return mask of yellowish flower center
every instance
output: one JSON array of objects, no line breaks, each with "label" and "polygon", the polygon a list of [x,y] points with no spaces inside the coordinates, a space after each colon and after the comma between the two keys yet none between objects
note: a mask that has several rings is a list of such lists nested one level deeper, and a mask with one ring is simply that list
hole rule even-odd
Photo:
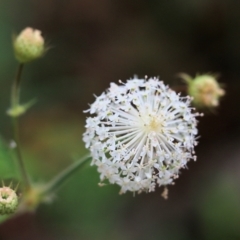
[{"label": "yellowish flower center", "polygon": [[161,119],[157,118],[159,117],[154,116],[150,116],[148,120],[146,122],[145,120],[144,129],[146,133],[155,132],[162,132],[163,123],[162,123]]}]

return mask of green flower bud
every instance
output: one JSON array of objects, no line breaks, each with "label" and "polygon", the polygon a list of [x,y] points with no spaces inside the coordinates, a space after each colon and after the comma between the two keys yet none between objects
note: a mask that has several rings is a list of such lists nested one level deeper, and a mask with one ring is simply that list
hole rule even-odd
[{"label": "green flower bud", "polygon": [[23,30],[14,40],[13,47],[14,45],[15,56],[17,60],[21,63],[26,63],[34,60],[42,56],[45,50],[44,45],[44,40],[42,36],[41,35],[41,31],[32,29],[33,28],[28,27]]},{"label": "green flower bud", "polygon": [[219,98],[226,94],[225,93],[224,89],[222,89],[217,81],[215,76],[209,74],[199,75],[197,76],[193,79],[189,76],[186,74],[181,74],[180,76],[185,80],[188,85],[188,94],[193,97],[193,103],[196,107],[200,108],[204,108],[205,107],[210,108],[217,107],[219,104]]},{"label": "green flower bud", "polygon": [[18,205],[18,197],[16,193],[13,189],[3,186],[5,187],[0,188],[0,213],[1,215],[14,213]]}]

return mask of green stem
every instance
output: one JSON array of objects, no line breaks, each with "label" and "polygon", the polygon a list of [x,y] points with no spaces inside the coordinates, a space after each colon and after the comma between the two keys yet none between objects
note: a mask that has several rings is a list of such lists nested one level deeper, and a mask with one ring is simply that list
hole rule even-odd
[{"label": "green stem", "polygon": [[[13,117],[12,115],[12,123],[14,138],[14,140],[16,144],[16,152],[19,170],[23,181],[24,186],[26,189],[30,187],[30,183],[28,175],[22,158],[20,145],[19,130],[18,116]],[[20,64],[18,68],[17,73],[12,86],[11,97],[11,105],[12,109],[13,109],[19,105],[19,101],[20,85],[21,76],[23,68],[23,64]]]},{"label": "green stem", "polygon": [[20,63],[18,67],[16,76],[12,86],[11,99],[11,107],[13,108],[17,106],[18,106],[19,102],[20,85],[21,76],[23,69],[24,64]]},{"label": "green stem", "polygon": [[59,189],[70,177],[84,165],[87,161],[87,160],[91,159],[91,155],[87,154],[77,161],[73,163],[68,167],[61,172],[54,178],[45,186],[44,193],[52,193]]}]

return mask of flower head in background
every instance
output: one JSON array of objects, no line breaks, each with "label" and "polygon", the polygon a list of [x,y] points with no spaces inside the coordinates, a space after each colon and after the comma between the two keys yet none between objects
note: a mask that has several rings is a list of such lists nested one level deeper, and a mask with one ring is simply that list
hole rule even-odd
[{"label": "flower head in background", "polygon": [[16,193],[16,190],[14,190],[9,187],[3,186],[4,187],[0,187],[0,215],[2,215],[14,213],[17,208],[18,204],[18,197]]},{"label": "flower head in background", "polygon": [[191,159],[195,159],[194,148],[196,144],[195,137],[197,133],[197,113],[193,113],[190,105],[191,97],[181,97],[156,78],[142,79],[135,78],[119,85],[112,83],[106,93],[102,93],[91,106],[88,111],[95,116],[87,118],[86,125],[86,131],[83,136],[86,147],[90,149],[93,160],[92,164],[97,166],[100,173],[100,180],[108,179],[110,183],[115,183],[121,186],[121,194],[127,191],[140,192],[145,191],[150,192],[155,190],[156,185],[163,186],[173,183],[173,180],[178,177],[180,169],[186,167],[187,162]]},{"label": "flower head in background", "polygon": [[41,35],[41,31],[28,27],[21,31],[21,32],[14,40],[13,45],[16,58],[20,63],[26,63],[34,60],[42,56],[45,52],[44,39]]},{"label": "flower head in background", "polygon": [[219,104],[219,99],[223,96],[225,95],[225,91],[221,87],[217,81],[216,76],[208,74],[198,75],[193,79],[188,75],[183,73],[179,75],[180,77],[184,79],[188,86],[188,94],[193,97],[193,103],[196,107],[201,108],[213,108],[218,106]]}]

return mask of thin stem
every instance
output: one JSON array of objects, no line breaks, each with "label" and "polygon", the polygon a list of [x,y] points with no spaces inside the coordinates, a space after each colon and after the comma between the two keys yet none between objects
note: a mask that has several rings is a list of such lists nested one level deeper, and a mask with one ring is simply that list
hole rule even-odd
[{"label": "thin stem", "polygon": [[18,67],[16,76],[12,86],[11,99],[11,103],[13,109],[15,107],[18,106],[19,102],[20,84],[21,76],[23,69],[24,64],[20,63]]},{"label": "thin stem", "polygon": [[[28,175],[22,158],[20,145],[19,130],[18,116],[14,116],[16,117],[12,117],[12,125],[14,137],[14,140],[16,144],[16,152],[18,164],[20,172],[23,182],[24,186],[26,189],[30,187],[30,183]],[[17,73],[12,86],[11,99],[11,104],[13,109],[19,105],[19,101],[20,85],[21,76],[23,68],[23,64],[20,64],[18,68]]]},{"label": "thin stem", "polygon": [[61,172],[46,185],[44,191],[46,193],[52,193],[59,189],[70,177],[84,165],[87,161],[87,160],[91,159],[91,155],[87,154],[77,161],[73,163],[68,167]]}]

